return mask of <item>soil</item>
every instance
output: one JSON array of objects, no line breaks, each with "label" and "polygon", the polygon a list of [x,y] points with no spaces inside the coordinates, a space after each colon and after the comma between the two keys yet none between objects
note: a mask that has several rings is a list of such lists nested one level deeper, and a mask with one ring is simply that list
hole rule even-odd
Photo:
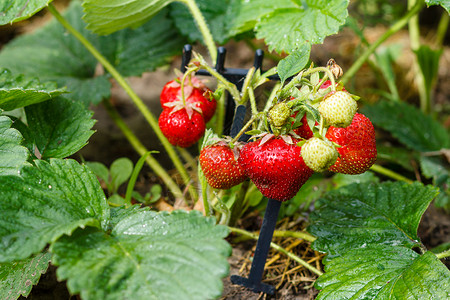
[{"label": "soil", "polygon": [[[317,276],[280,255],[270,266],[266,267],[263,282],[277,287],[276,294],[271,296],[251,292],[244,288],[231,283],[229,276],[223,280],[224,290],[221,299],[233,300],[248,299],[279,299],[292,300],[314,299],[318,292],[313,286]],[[135,162],[139,158],[118,129],[108,116],[102,105],[92,108],[94,112],[94,119],[98,120],[94,128],[97,132],[92,137],[89,143],[75,158],[83,157],[87,161],[99,161],[109,166],[118,157],[128,157]],[[174,169],[160,143],[131,101],[121,88],[115,85],[112,91],[112,102],[128,124],[149,149],[161,151],[155,156],[167,170]],[[313,47],[311,61],[324,65],[331,56],[346,70],[352,63],[359,40],[347,29],[338,35],[327,38],[323,45]],[[179,69],[180,59],[175,59],[171,66],[137,77],[129,78],[132,87],[156,116],[162,111],[159,102],[159,93],[163,85],[172,79],[174,67]],[[450,220],[449,215],[431,205],[424,215],[418,231],[423,243],[428,250],[450,240]],[[64,282],[57,282],[54,267],[50,267],[49,272],[42,276],[38,284],[27,299],[37,300],[58,299],[79,299],[79,296],[70,296]],[[248,276],[252,256],[256,242],[252,240],[238,241],[232,236],[228,239],[233,247],[232,255],[229,259],[230,265],[230,275]],[[448,86],[450,86],[450,49],[446,46],[440,66],[435,97],[436,105],[445,110],[448,105]],[[406,51],[396,65],[401,96],[405,99],[417,98],[417,93],[412,82],[412,72],[408,72],[412,53]],[[248,68],[253,64],[253,52],[244,42],[227,44],[228,59],[225,67]],[[308,242],[291,239],[273,240],[285,247],[292,246],[291,251],[314,264],[317,268],[323,270],[319,260],[324,256],[312,250]],[[380,79],[365,65],[358,74],[358,80],[354,82],[354,90],[362,91],[362,98],[369,102],[376,101],[378,96],[365,87],[376,87]],[[16,27],[0,31],[0,46],[18,34],[31,31],[47,20],[46,14],[40,14],[34,19],[37,24],[22,23]],[[139,179],[138,183],[144,189],[159,180],[148,169],[144,169],[145,176]],[[400,43],[409,44],[407,32],[401,31],[393,37],[387,43]],[[381,27],[366,30],[369,42],[375,40],[387,28]],[[251,227],[242,224],[248,230],[257,229],[262,219],[258,216],[254,216]],[[264,70],[275,64],[269,60],[264,62]],[[274,251],[269,253],[268,262],[279,254]],[[304,230],[306,223],[296,224],[298,230]],[[196,147],[191,147],[190,152],[195,155],[198,153]],[[53,1],[59,5],[63,5],[68,1]],[[196,51],[204,52],[203,48],[195,46]],[[448,259],[445,263],[450,267]]]}]

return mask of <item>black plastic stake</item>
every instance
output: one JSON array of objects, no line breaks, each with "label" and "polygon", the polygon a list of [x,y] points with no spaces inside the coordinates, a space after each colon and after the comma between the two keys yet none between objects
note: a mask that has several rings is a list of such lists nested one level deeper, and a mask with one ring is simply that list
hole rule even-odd
[{"label": "black plastic stake", "polygon": [[[255,292],[263,292],[271,295],[275,293],[275,287],[261,282],[266,261],[281,205],[280,201],[269,199],[266,209],[251,267],[250,273],[248,278],[236,275],[231,276],[231,282],[235,284],[243,286]],[[242,88],[243,82],[248,72],[248,69],[233,69],[224,67],[226,52],[225,47],[219,47],[215,69],[219,73],[235,85],[239,90]],[[233,117],[230,133],[230,137],[235,137],[243,127],[246,111],[246,106],[242,105],[234,106],[234,101],[229,99],[227,113],[230,112]],[[185,45],[183,49],[183,54],[182,58],[181,71],[184,72],[192,56],[192,45]],[[257,69],[262,69],[262,64],[264,53],[261,49],[255,51],[254,67]],[[196,74],[201,75],[212,76],[206,70],[199,70]],[[239,140],[247,140],[248,136],[244,135]],[[268,78],[275,80],[280,79],[276,76]]]},{"label": "black plastic stake", "polygon": [[279,210],[281,206],[281,202],[273,199],[269,199],[266,209],[256,248],[251,267],[250,273],[248,278],[236,275],[232,275],[230,279],[232,283],[243,286],[255,292],[263,292],[272,295],[275,293],[275,287],[261,282],[266,261],[278,216]]}]

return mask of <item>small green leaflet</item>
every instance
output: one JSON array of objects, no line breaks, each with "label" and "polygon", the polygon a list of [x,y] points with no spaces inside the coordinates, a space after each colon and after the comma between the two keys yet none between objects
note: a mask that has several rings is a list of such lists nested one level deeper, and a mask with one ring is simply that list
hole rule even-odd
[{"label": "small green leaflet", "polygon": [[23,75],[13,76],[9,70],[5,69],[0,69],[0,108],[7,111],[33,104],[48,100],[65,92],[65,89],[57,89],[56,84],[54,83],[46,83],[42,84],[36,79],[25,78]]},{"label": "small green leaflet", "polygon": [[399,247],[383,245],[373,245],[366,248],[354,249],[337,258],[324,261],[326,273],[316,281],[316,287],[322,290],[316,299],[320,300],[363,299],[449,299],[450,295],[450,271],[430,252],[420,255],[410,249]]},{"label": "small green leaflet", "polygon": [[421,45],[415,52],[417,59],[418,64],[423,75],[425,85],[427,93],[431,93],[432,88],[436,80],[438,74],[439,64],[440,58],[443,52],[443,49],[434,50],[429,47],[425,45]]},{"label": "small green leaflet", "polygon": [[7,262],[24,259],[33,254],[41,252],[48,244],[52,243],[65,234],[70,234],[78,227],[92,226],[106,228],[109,215],[109,209],[103,192],[97,179],[87,167],[80,165],[74,160],[52,159],[48,162],[35,160],[36,166],[26,165],[21,169],[21,177],[15,176],[0,176],[0,195],[2,195],[0,203],[0,262]]},{"label": "small green leaflet", "polygon": [[189,212],[181,211],[159,213],[133,207],[128,209],[119,208],[111,211],[111,233],[107,234],[94,228],[81,229],[58,240],[51,248],[54,258],[52,262],[58,266],[57,275],[59,280],[67,280],[67,286],[72,294],[79,293],[84,300],[108,299],[112,300],[133,299],[193,299],[213,299],[220,296],[222,291],[222,278],[228,274],[229,265],[226,259],[232,249],[224,239],[228,234],[228,228],[215,224],[215,218],[206,218],[196,211]]},{"label": "small green leaflet", "polygon": [[23,138],[19,131],[13,128],[11,128],[12,122],[10,118],[6,116],[0,116],[0,176],[10,175],[14,176],[18,176],[21,168],[25,163],[29,155],[28,149],[20,145],[23,139]]},{"label": "small green leaflet", "polygon": [[428,6],[436,5],[440,5],[448,12],[446,13],[450,13],[450,0],[425,0],[425,2],[427,5]]},{"label": "small green leaflet", "polygon": [[53,0],[32,0],[34,1],[26,0],[2,0],[0,3],[0,25],[4,25],[10,23],[15,22],[26,19],[30,17],[48,5]]},{"label": "small green leaflet", "polygon": [[19,298],[20,296],[27,297],[31,291],[32,287],[38,283],[40,276],[46,272],[50,262],[51,254],[47,252],[44,252],[23,260],[0,264],[0,299],[7,300],[14,300]]},{"label": "small green leaflet", "polygon": [[365,106],[362,110],[365,115],[376,125],[388,131],[402,143],[408,147],[414,150],[423,152],[439,150],[443,148],[450,148],[450,136],[447,130],[438,122],[415,107],[404,102],[382,101],[378,101],[375,105]]},{"label": "small green leaflet", "polygon": [[310,57],[311,45],[306,43],[293,52],[288,56],[280,61],[277,67],[277,71],[282,83],[284,83],[286,79],[297,74],[306,66],[308,62]]},{"label": "small green leaflet", "polygon": [[241,1],[241,7],[235,20],[233,28],[236,33],[240,33],[248,30],[255,29],[257,39],[265,39],[266,44],[269,46],[269,51],[275,50],[279,53],[283,52],[290,53],[297,49],[305,43],[316,44],[322,43],[325,37],[337,33],[340,26],[344,24],[348,15],[347,8],[349,0],[334,0],[330,1],[318,0],[291,1],[252,0],[254,1]]},{"label": "small green leaflet", "polygon": [[386,182],[379,184],[374,183],[354,184],[345,186],[337,190],[327,193],[323,198],[319,199],[318,207],[311,216],[311,224],[308,231],[318,238],[312,245],[315,250],[327,253],[330,258],[341,255],[351,249],[377,244],[382,244],[394,246],[413,247],[420,243],[417,234],[417,229],[422,215],[430,203],[438,193],[437,187],[425,186],[417,182],[410,184],[398,182]]},{"label": "small green leaflet", "polygon": [[128,27],[136,27],[141,25],[150,19],[163,8],[175,0],[84,0],[83,5],[85,13],[83,18],[88,25],[87,28],[98,34],[106,35]]},{"label": "small green leaflet", "polygon": [[27,137],[33,140],[40,154],[42,159],[55,158],[65,158],[75,153],[87,144],[88,140],[94,132],[92,128],[95,122],[92,118],[93,112],[89,110],[82,104],[62,97],[59,97],[48,101],[25,107],[29,131]]}]

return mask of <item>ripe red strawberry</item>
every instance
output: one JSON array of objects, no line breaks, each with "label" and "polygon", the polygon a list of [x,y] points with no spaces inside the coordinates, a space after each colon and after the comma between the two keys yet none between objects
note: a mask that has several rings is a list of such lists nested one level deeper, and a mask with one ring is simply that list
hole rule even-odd
[{"label": "ripe red strawberry", "polygon": [[206,147],[201,150],[199,158],[200,164],[207,181],[210,186],[217,189],[228,189],[244,181],[247,177],[244,171],[238,163],[237,158],[239,155],[239,149],[237,146],[231,149],[227,143],[223,142],[220,142]]},{"label": "ripe red strawberry", "polygon": [[307,118],[305,113],[301,119],[302,125],[292,130],[296,133],[296,134],[305,139],[309,139],[309,138],[313,137],[313,133],[307,122]]},{"label": "ripe red strawberry", "polygon": [[204,120],[200,113],[193,111],[190,118],[185,108],[175,111],[171,109],[164,109],[159,118],[159,126],[162,132],[172,145],[183,147],[188,147],[196,143],[203,135],[206,129]]},{"label": "ripe red strawberry", "polygon": [[[326,80],[320,87],[320,89],[325,89],[329,87],[330,85],[331,87],[331,82],[330,80]],[[336,91],[337,90],[347,91],[343,85],[338,84],[336,87]]]},{"label": "ripe red strawberry", "polygon": [[[191,80],[186,79],[184,87],[184,92],[186,103],[190,103],[194,105],[201,110],[206,123],[211,119],[214,114],[217,105],[217,101],[212,97],[212,91],[205,86],[199,79],[195,77],[191,77]],[[176,80],[169,81],[164,87],[160,95],[160,102],[163,109],[167,108],[174,105],[173,102],[177,102],[182,101],[182,97],[180,79]]]},{"label": "ripe red strawberry", "polygon": [[260,145],[261,140],[259,140],[246,144],[241,150],[238,162],[256,186],[264,196],[280,201],[285,201],[295,196],[299,189],[307,180],[312,175],[313,171],[306,166],[301,156],[301,148],[295,144],[299,141],[294,139],[292,144],[288,144],[280,137],[275,137]]},{"label": "ripe red strawberry", "polygon": [[351,124],[345,128],[330,127],[326,134],[326,138],[340,145],[337,149],[340,155],[335,164],[329,168],[330,171],[347,174],[360,174],[366,171],[375,163],[377,155],[375,136],[375,130],[370,120],[365,116],[359,113],[356,113]]}]

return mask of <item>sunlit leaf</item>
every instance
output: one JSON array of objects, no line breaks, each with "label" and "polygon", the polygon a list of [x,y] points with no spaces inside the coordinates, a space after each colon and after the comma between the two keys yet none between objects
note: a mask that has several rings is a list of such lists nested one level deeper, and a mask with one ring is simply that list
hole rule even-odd
[{"label": "sunlit leaf", "polygon": [[427,5],[428,6],[436,5],[440,5],[448,12],[446,13],[450,13],[450,1],[448,0],[425,0],[425,2]]},{"label": "sunlit leaf", "polygon": [[[98,62],[88,50],[57,21],[53,20],[47,25],[30,34],[22,35],[7,44],[0,53],[0,66],[10,69],[14,73],[32,76],[38,76],[41,81],[54,81],[60,86],[66,86],[69,93],[65,97],[82,102],[87,106],[91,103],[98,104],[101,100],[110,96],[111,84],[107,75],[103,75],[103,70],[98,67]],[[184,41],[177,32],[173,23],[167,16],[167,10],[162,11],[149,22],[134,30],[130,29],[123,30],[106,37],[100,37],[85,29],[86,25],[81,18],[83,13],[79,1],[72,1],[64,15],[68,22],[77,30],[124,76],[133,76],[140,75],[146,71],[151,71],[162,65],[166,64],[171,56],[181,52]]]},{"label": "sunlit leaf", "polygon": [[46,7],[53,0],[32,0],[34,1],[26,0],[2,0],[0,3],[0,25],[15,22],[29,18],[37,12]]},{"label": "sunlit leaf", "polygon": [[438,193],[437,189],[431,186],[424,186],[417,182],[410,184],[398,182],[387,182],[379,184],[373,183],[348,185],[328,193],[318,201],[318,207],[311,216],[311,224],[308,230],[318,238],[313,244],[313,249],[327,253],[329,257],[335,257],[352,249],[375,244],[380,244],[396,246],[413,247],[420,243],[417,233],[417,229],[422,215],[430,203]]},{"label": "sunlit leaf", "polygon": [[49,265],[51,254],[47,252],[45,252],[23,260],[0,264],[0,299],[9,300],[14,300],[19,298],[20,296],[27,297],[31,291],[32,287],[38,283],[41,275],[45,273]]},{"label": "sunlit leaf", "polygon": [[0,108],[7,111],[33,104],[48,100],[65,92],[65,89],[57,89],[55,83],[45,83],[41,84],[37,79],[26,78],[21,75],[16,76],[12,75],[10,71],[6,69],[0,69]]},{"label": "sunlit leaf", "polygon": [[212,299],[221,295],[222,287],[222,277],[227,275],[229,267],[226,258],[230,253],[230,247],[224,239],[228,234],[228,228],[221,226],[216,226],[214,218],[206,218],[197,212],[176,211],[172,213],[159,213],[132,207],[128,209],[113,210],[112,215],[110,234],[91,228],[76,231],[72,236],[63,237],[50,248],[55,255],[53,262],[58,266],[57,273],[59,280],[66,280],[71,293],[79,293],[84,300],[97,299]]},{"label": "sunlit leaf", "polygon": [[13,128],[11,128],[12,122],[10,118],[5,116],[0,116],[0,176],[7,175],[12,175],[18,176],[20,170],[24,164],[27,159],[29,155],[28,149],[20,145],[23,138],[19,131]]},{"label": "sunlit leaf", "polygon": [[21,171],[21,177],[15,176],[0,176],[0,262],[24,259],[35,253],[41,252],[47,244],[52,243],[64,234],[69,234],[77,228],[86,226],[105,227],[109,212],[105,197],[97,179],[87,167],[80,165],[74,160],[51,159],[50,162],[40,161],[35,161],[36,166],[25,165]]},{"label": "sunlit leaf", "polygon": [[324,261],[326,273],[316,281],[316,287],[322,290],[316,299],[336,300],[341,299],[438,299],[448,299],[450,292],[450,271],[430,252],[420,255],[410,249],[383,245],[373,245],[369,247],[352,250],[340,257]]},{"label": "sunlit leaf", "polygon": [[84,107],[81,103],[60,97],[41,103],[29,106],[25,108],[28,123],[30,138],[32,138],[43,159],[54,158],[65,158],[75,153],[87,144],[88,139],[95,132],[91,129],[95,122],[92,118],[93,112]]},{"label": "sunlit leaf", "polygon": [[309,60],[311,48],[311,44],[304,44],[294,51],[288,56],[279,62],[277,68],[278,75],[280,76],[281,82],[283,82],[290,77],[300,72],[307,64]]},{"label": "sunlit leaf", "polygon": [[83,5],[85,14],[83,18],[87,24],[87,28],[98,34],[109,34],[128,27],[136,27],[143,24],[151,18],[163,8],[175,0],[84,0]]},{"label": "sunlit leaf", "polygon": [[258,0],[247,1],[242,0],[240,10],[234,22],[233,29],[238,33],[253,29],[256,33],[256,37],[264,40],[269,47],[269,51],[285,52],[290,53],[297,49],[305,43],[316,44],[322,43],[325,37],[337,33],[340,26],[344,24],[348,14],[347,10],[348,0],[334,0],[330,1],[320,0],[292,1],[282,0],[284,1]]}]

